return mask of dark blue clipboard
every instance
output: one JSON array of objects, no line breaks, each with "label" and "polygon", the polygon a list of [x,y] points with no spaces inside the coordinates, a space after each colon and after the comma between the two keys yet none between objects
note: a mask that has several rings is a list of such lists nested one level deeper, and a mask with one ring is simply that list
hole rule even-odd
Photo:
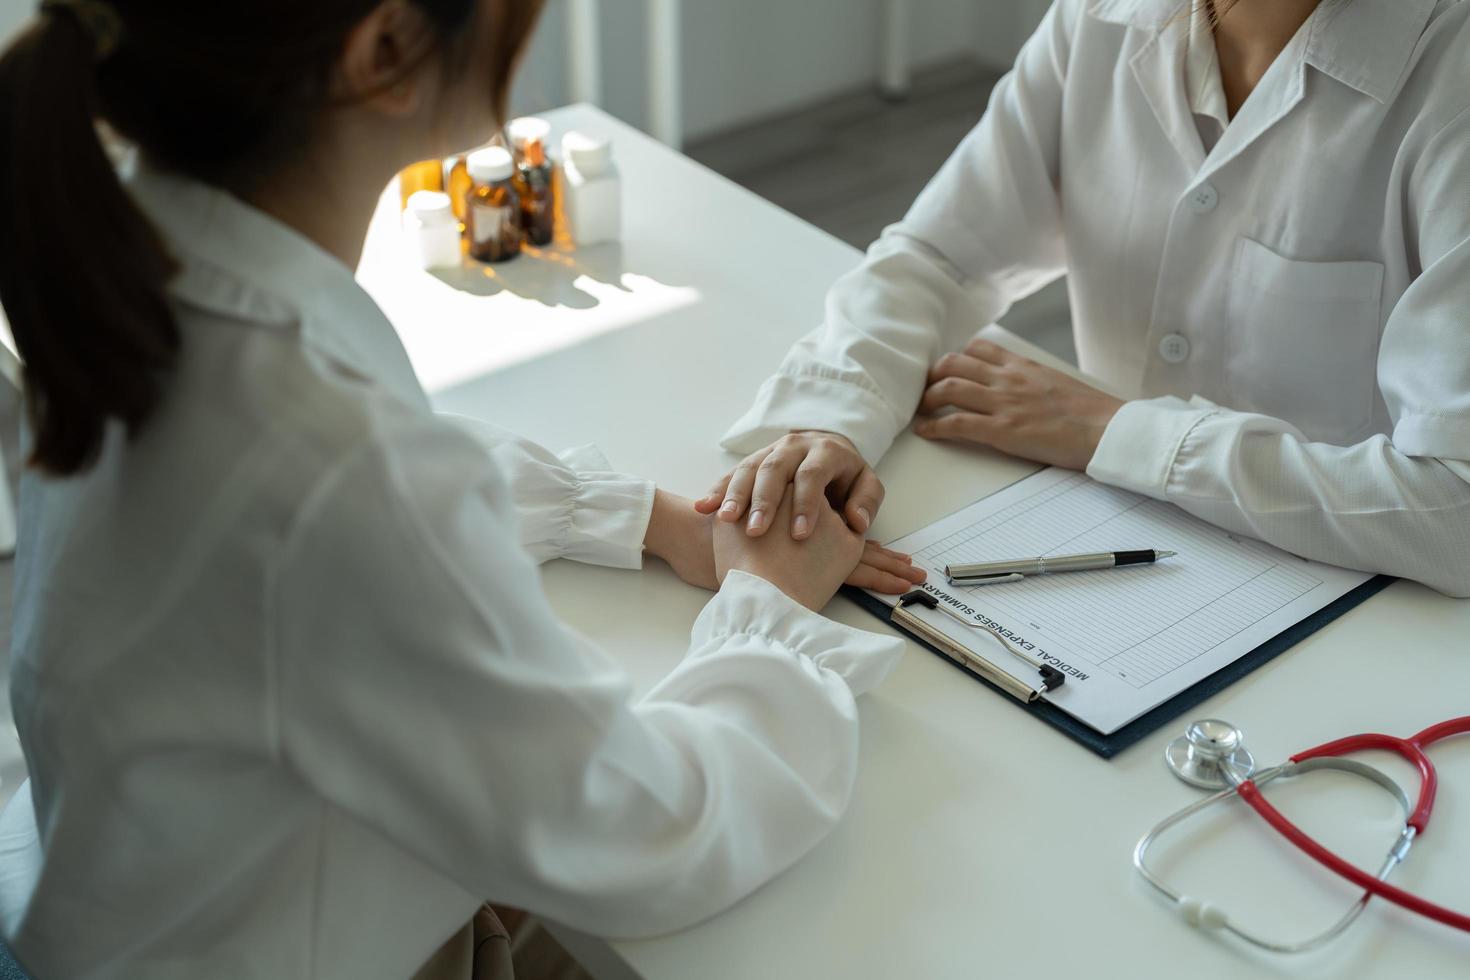
[{"label": "dark blue clipboard", "polygon": [[[1380,574],[1246,654],[1142,715],[1110,735],[1104,735],[1044,700],[1024,703],[949,657],[930,644],[895,625],[906,637],[923,646],[942,660],[1000,695],[1001,699],[1049,724],[1104,759],[1111,758],[1287,650],[1390,585],[1396,579]],[[891,606],[861,590],[848,587],[843,592],[862,607],[891,625]]]}]

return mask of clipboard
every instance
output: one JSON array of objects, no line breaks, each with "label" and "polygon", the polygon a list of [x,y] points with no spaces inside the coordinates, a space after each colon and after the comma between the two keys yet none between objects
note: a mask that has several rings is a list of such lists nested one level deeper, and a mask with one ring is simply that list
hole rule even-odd
[{"label": "clipboard", "polygon": [[[1003,700],[1061,731],[1064,735],[1103,758],[1110,759],[1276,657],[1392,584],[1396,578],[1381,574],[1340,597],[1284,631],[1106,736],[1045,700],[1044,696],[1027,701],[1021,691],[1005,687],[987,675],[983,659],[972,653],[971,658],[982,661],[978,669],[961,662],[912,630],[892,621],[893,608],[859,588],[845,587],[843,592],[857,604],[929,650],[944,661],[1001,696]],[[1005,676],[1004,671],[994,670],[995,674]]]}]

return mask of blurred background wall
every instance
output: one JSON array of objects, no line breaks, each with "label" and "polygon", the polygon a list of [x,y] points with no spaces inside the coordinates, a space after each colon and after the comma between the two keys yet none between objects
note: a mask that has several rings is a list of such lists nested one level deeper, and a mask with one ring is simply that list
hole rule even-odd
[{"label": "blurred background wall", "polygon": [[[681,46],[685,73],[683,126],[692,140],[821,101],[831,96],[876,84],[881,32],[881,4],[876,0],[682,0]],[[1049,5],[1049,0],[909,0],[909,43],[911,63],[919,70],[960,59],[992,68],[1008,66]],[[646,126],[643,96],[647,67],[645,0],[601,0],[604,108],[635,125]],[[521,78],[517,104],[528,111],[568,102],[565,54],[567,10],[565,0],[549,0],[546,20]]]}]

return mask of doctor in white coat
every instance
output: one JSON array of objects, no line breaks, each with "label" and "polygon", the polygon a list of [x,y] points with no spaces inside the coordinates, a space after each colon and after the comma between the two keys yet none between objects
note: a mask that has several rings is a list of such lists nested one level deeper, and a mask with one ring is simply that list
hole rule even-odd
[{"label": "doctor in white coat", "polygon": [[[825,491],[845,504],[849,522],[865,529],[882,496],[869,468],[913,417],[919,436],[985,444],[1019,456],[1085,471],[1098,480],[1171,502],[1211,522],[1317,560],[1416,579],[1455,597],[1470,594],[1470,2],[1446,0],[1058,0],[994,93],[987,112],[899,223],[886,231],[858,269],[832,287],[823,325],[798,343],[724,441],[750,457],[696,506],[764,534],[789,479],[797,480],[792,532],[801,538]],[[971,336],[1022,297],[1067,274],[1081,369],[1139,397],[1126,403]]]}]

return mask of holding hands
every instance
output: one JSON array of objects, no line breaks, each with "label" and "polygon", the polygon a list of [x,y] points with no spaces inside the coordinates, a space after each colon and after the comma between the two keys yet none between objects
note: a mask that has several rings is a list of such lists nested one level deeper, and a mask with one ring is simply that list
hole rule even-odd
[{"label": "holding hands", "polygon": [[[748,537],[759,538],[775,527],[801,542],[813,534],[818,516],[828,509],[840,514],[847,526],[860,535],[868,530],[884,499],[884,486],[850,440],[835,433],[817,431],[793,432],[747,457],[693,505],[700,514],[713,514],[722,525],[743,526]],[[913,566],[909,557],[882,547],[877,541],[866,541],[859,566],[846,578],[846,584],[893,594],[905,593],[926,579],[925,572]]]},{"label": "holding hands", "polygon": [[[842,582],[895,595],[908,591],[927,577],[908,557],[861,538],[882,506],[885,488],[849,439],[828,431],[796,431],[744,459],[703,497],[691,503],[660,492],[648,538],[648,549],[666,559],[687,582],[713,589],[733,567],[766,577],[800,602],[819,608]],[[1124,402],[1067,375],[978,338],[962,351],[945,355],[930,369],[913,430],[924,438],[978,443],[1024,459],[1085,471],[1109,423]]]},{"label": "holding hands", "polygon": [[[841,573],[823,602],[843,583],[893,594],[907,592],[927,577],[923,571],[913,566],[909,558],[862,538],[883,500],[883,487],[851,442],[830,432],[795,433],[750,456],[719,481],[707,496],[692,502],[658,491],[645,545],[650,552],[666,560],[687,583],[715,590],[729,567],[742,567],[729,557],[744,549],[753,554],[783,554],[792,568],[802,564],[796,558],[830,551],[825,542],[813,539],[823,534],[835,534],[832,523],[859,543],[851,562],[841,555],[837,570]],[[768,545],[760,542],[773,527],[781,530]],[[717,566],[716,550],[726,557],[724,567]],[[749,540],[738,547],[737,537]],[[763,567],[776,568],[780,561]]]}]

